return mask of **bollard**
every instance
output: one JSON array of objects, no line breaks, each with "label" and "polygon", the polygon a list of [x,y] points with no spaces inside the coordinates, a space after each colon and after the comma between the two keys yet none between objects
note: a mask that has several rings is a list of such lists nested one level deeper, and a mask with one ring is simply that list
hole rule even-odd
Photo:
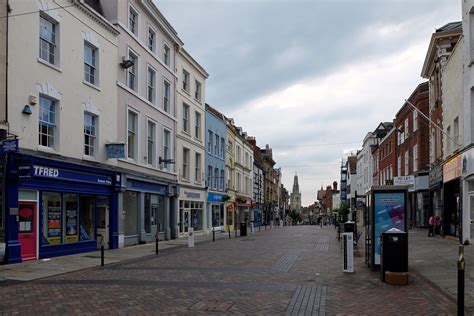
[{"label": "bollard", "polygon": [[234,234],[236,238],[237,236],[237,230],[235,226],[234,228]]},{"label": "bollard", "polygon": [[259,224],[259,233],[261,230],[261,224]]},{"label": "bollard", "polygon": [[104,266],[104,260],[105,250],[104,252],[105,247],[105,243],[104,236],[101,236],[100,244],[101,246],[101,266]]},{"label": "bollard", "polygon": [[215,242],[215,231],[214,226],[212,231],[213,237],[213,242]]},{"label": "bollard", "polygon": [[230,227],[228,227],[228,238],[231,239],[231,236]]},{"label": "bollard", "polygon": [[463,245],[459,245],[459,258],[457,263],[458,273],[458,278],[457,299],[457,315],[459,316],[463,316],[464,314],[464,303],[465,281],[465,266],[464,251],[464,247]]}]

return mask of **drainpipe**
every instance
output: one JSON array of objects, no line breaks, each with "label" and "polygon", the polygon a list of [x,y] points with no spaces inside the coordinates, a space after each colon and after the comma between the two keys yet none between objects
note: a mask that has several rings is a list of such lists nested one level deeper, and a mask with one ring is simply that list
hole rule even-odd
[{"label": "drainpipe", "polygon": [[5,42],[6,46],[6,52],[5,59],[6,57],[5,74],[5,123],[7,126],[7,132],[9,132],[8,119],[8,59],[8,54],[9,44],[8,46],[9,40],[8,41],[9,35],[9,14],[11,11],[10,5],[9,4],[9,0],[7,0],[6,4],[7,8],[6,25],[6,38]]}]

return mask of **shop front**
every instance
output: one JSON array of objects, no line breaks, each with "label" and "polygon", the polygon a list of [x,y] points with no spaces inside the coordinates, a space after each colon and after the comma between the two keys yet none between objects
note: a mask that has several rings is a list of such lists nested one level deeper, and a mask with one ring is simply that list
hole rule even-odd
[{"label": "shop front", "polygon": [[168,183],[164,181],[150,181],[150,179],[141,178],[134,175],[125,175],[125,189],[122,195],[122,209],[120,241],[120,247],[153,242],[156,238],[157,232],[161,240],[172,238],[173,223],[171,210],[176,200],[176,196],[177,188],[176,183]]},{"label": "shop front", "polygon": [[224,194],[216,193],[207,193],[207,207],[208,217],[210,221],[207,225],[217,231],[224,230],[224,218],[225,220],[224,211]]},{"label": "shop front", "polygon": [[463,243],[469,242],[470,244],[474,243],[474,148],[471,148],[462,153],[462,168],[461,172],[462,197],[462,231],[462,239]]},{"label": "shop front", "polygon": [[252,206],[252,199],[249,197],[243,197],[243,196],[237,198],[237,209],[238,217],[237,226],[241,223],[247,223],[248,226],[250,223],[250,210]]},{"label": "shop front", "polygon": [[234,232],[236,227],[235,225],[236,223],[236,212],[235,203],[231,201],[227,201],[226,204],[226,214],[225,212],[226,218],[225,217],[226,225],[226,231],[229,232]]},{"label": "shop front", "polygon": [[261,226],[263,222],[262,223],[263,211],[263,205],[259,204],[252,204],[251,221],[253,221],[255,227]]},{"label": "shop front", "polygon": [[460,238],[461,234],[461,221],[462,217],[461,198],[461,173],[462,157],[461,155],[457,155],[446,162],[443,166],[443,180],[444,194],[443,196],[444,200],[443,229],[444,235]]},{"label": "shop front", "polygon": [[429,191],[430,197],[429,195],[430,211],[428,217],[432,215],[436,217],[437,215],[442,223],[444,221],[443,200],[443,170],[442,165],[437,165],[430,170],[429,175]]},{"label": "shop front", "polygon": [[121,175],[113,171],[20,154],[16,158],[10,162],[7,174],[6,193],[7,191],[6,204],[9,211],[6,220],[7,241],[6,262],[11,263],[91,251],[100,248],[100,243],[103,238],[106,248],[118,248],[118,193],[120,189]]},{"label": "shop front", "polygon": [[191,226],[195,232],[203,232],[208,228],[206,222],[205,202],[204,200],[206,192],[204,191],[182,187],[180,188],[179,203],[179,215],[178,220],[179,232],[182,236],[186,234]]}]

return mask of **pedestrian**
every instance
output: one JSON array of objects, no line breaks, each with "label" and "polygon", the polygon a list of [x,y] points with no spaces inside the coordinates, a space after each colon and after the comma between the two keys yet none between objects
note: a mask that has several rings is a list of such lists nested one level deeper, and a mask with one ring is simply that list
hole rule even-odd
[{"label": "pedestrian", "polygon": [[435,235],[440,235],[441,225],[440,218],[441,217],[437,216],[435,218],[434,229],[435,227],[434,231],[435,229]]},{"label": "pedestrian", "polygon": [[435,219],[434,215],[431,215],[429,219],[428,225],[429,223],[429,228],[428,237],[433,237],[434,235],[434,229]]}]

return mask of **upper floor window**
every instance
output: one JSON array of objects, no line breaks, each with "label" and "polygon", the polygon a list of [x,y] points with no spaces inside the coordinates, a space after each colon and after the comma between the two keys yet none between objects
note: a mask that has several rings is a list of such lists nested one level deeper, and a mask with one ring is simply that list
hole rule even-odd
[{"label": "upper floor window", "polygon": [[221,170],[220,172],[220,176],[219,181],[220,179],[219,183],[220,181],[220,190],[223,191],[224,189],[224,170]]},{"label": "upper floor window", "polygon": [[164,81],[164,85],[163,102],[163,110],[168,113],[169,113],[170,109],[170,83],[166,81]]},{"label": "upper floor window", "polygon": [[152,103],[155,104],[155,94],[156,88],[155,90],[156,80],[156,73],[154,69],[148,66],[147,90],[147,100]]},{"label": "upper floor window", "polygon": [[185,148],[183,148],[183,153],[182,172],[182,178],[185,179],[189,180],[189,149]]},{"label": "upper floor window", "polygon": [[129,9],[129,30],[135,35],[139,34],[138,33],[138,15],[137,11],[130,6]]},{"label": "upper floor window", "polygon": [[156,153],[156,125],[153,121],[148,121],[147,125],[147,164],[153,166],[155,165],[156,157],[155,159]]},{"label": "upper floor window", "polygon": [[418,145],[414,145],[413,150],[413,172],[416,172],[418,169]]},{"label": "upper floor window", "polygon": [[229,138],[228,142],[228,146],[227,148],[229,152],[229,153],[233,153],[233,143]]},{"label": "upper floor window", "polygon": [[138,59],[137,55],[133,53],[133,52],[129,50],[129,55],[128,59],[133,63],[131,67],[128,68],[127,75],[127,83],[129,88],[136,91],[137,89],[137,74],[138,64],[137,66]]},{"label": "upper floor window", "polygon": [[197,153],[195,153],[195,182],[200,183],[201,183],[201,154]]},{"label": "upper floor window", "polygon": [[84,113],[84,155],[93,157],[95,156],[96,136],[96,117],[93,115],[89,113]]},{"label": "upper floor window", "polygon": [[406,177],[409,173],[409,153],[408,149],[405,153],[405,171],[404,173]]},{"label": "upper floor window", "polygon": [[170,50],[169,46],[165,44],[163,50],[163,58],[165,65],[170,66]]},{"label": "upper floor window", "polygon": [[224,138],[221,138],[220,156],[220,158],[222,158],[223,160],[224,156],[225,146],[225,142]]},{"label": "upper floor window", "polygon": [[215,137],[215,144],[214,142],[215,147],[214,151],[214,155],[217,156],[219,155],[219,143],[220,139],[219,135],[216,134]]},{"label": "upper floor window", "polygon": [[188,92],[189,92],[189,77],[190,77],[189,73],[185,70],[183,69],[182,87],[182,89]]},{"label": "upper floor window", "polygon": [[219,173],[219,169],[218,168],[214,168],[213,186],[214,190],[217,190],[218,188]]},{"label": "upper floor window", "polygon": [[150,27],[148,29],[148,47],[150,51],[155,52],[156,48],[156,34],[154,30]]},{"label": "upper floor window", "polygon": [[199,100],[197,101],[201,102],[201,84],[200,82],[196,80],[195,83],[195,96],[194,96],[196,100]]},{"label": "upper floor window", "polygon": [[210,130],[208,130],[208,153],[211,154],[212,154],[212,149],[213,145],[212,147],[213,137],[213,132]]},{"label": "upper floor window", "polygon": [[39,145],[47,147],[54,148],[55,146],[56,120],[56,102],[50,99],[40,96],[39,122]]},{"label": "upper floor window", "polygon": [[408,136],[409,132],[409,122],[408,118],[406,119],[405,120],[405,136],[404,134],[405,140]]},{"label": "upper floor window", "polygon": [[208,165],[207,183],[207,186],[210,187],[212,186],[212,177],[213,167],[210,165]]},{"label": "upper floor window", "polygon": [[136,161],[137,153],[137,149],[138,144],[137,139],[137,133],[138,117],[137,113],[134,112],[129,110],[128,113],[128,128],[127,126],[128,131],[127,138],[128,154],[128,158],[135,159]]},{"label": "upper floor window", "polygon": [[96,74],[97,71],[96,66],[96,58],[98,50],[94,47],[87,43],[85,43],[84,46],[84,80],[94,85],[97,85],[97,81]]},{"label": "upper floor window", "polygon": [[[163,157],[166,161],[166,159],[170,159],[170,144],[171,140],[170,138],[171,133],[170,131],[165,129],[164,131],[163,138]],[[169,165],[165,165],[166,168]]]},{"label": "upper floor window", "polygon": [[195,112],[195,137],[199,139],[201,139],[201,114],[199,112]]},{"label": "upper floor window", "polygon": [[189,107],[187,104],[183,103],[183,131],[188,133],[190,132],[189,119]]},{"label": "upper floor window", "polygon": [[418,112],[417,110],[413,110],[413,131],[416,131],[417,129],[418,122],[417,121]]},{"label": "upper floor window", "polygon": [[39,46],[40,54],[40,58],[45,61],[53,65],[58,65],[57,50],[57,32],[58,24],[54,23],[40,15],[40,48]]}]

